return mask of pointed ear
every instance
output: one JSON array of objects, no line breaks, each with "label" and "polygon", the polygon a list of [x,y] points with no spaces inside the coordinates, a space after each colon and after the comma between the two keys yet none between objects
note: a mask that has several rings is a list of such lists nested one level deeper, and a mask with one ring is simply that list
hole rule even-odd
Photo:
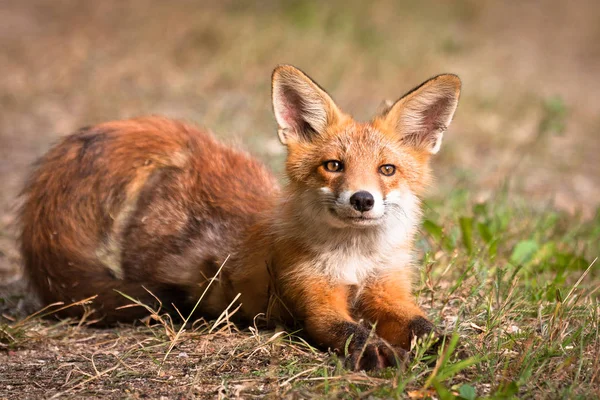
[{"label": "pointed ear", "polygon": [[272,96],[273,108],[278,127],[278,133],[280,140],[283,144],[301,140],[310,141],[317,135],[322,134],[327,127],[338,122],[342,114],[329,95],[305,74],[295,67],[288,65],[280,65],[274,71],[272,77]]},{"label": "pointed ear", "polygon": [[445,74],[430,79],[408,93],[391,106],[381,117],[386,125],[398,134],[403,143],[422,149],[432,154],[437,153],[441,145],[443,134],[450,124],[457,106],[461,88],[461,82],[457,75]]}]

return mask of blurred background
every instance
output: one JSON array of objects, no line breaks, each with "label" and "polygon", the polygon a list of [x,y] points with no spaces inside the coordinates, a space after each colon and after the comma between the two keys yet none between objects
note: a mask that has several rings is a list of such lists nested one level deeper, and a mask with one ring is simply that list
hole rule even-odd
[{"label": "blurred background", "polygon": [[18,194],[31,163],[60,137],[88,124],[148,114],[161,114],[190,121],[213,130],[220,138],[243,145],[280,173],[284,154],[278,141],[270,101],[270,73],[278,63],[291,63],[304,70],[331,93],[341,107],[361,120],[371,117],[386,99],[392,100],[433,75],[445,72],[457,73],[463,80],[463,93],[457,114],[434,166],[437,183],[430,189],[430,196],[441,198],[455,187],[465,188],[483,201],[501,187],[534,203],[592,217],[600,200],[600,78],[600,4],[597,0],[500,2],[488,0],[430,1],[258,1],[131,1],[4,0],[0,2],[0,270],[0,284],[17,279],[19,261],[15,245],[14,221]]}]

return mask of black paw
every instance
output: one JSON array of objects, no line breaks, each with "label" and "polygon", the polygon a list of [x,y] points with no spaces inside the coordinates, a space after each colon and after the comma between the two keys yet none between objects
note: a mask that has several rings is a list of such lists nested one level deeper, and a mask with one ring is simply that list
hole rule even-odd
[{"label": "black paw", "polygon": [[409,321],[410,341],[415,337],[420,338],[428,336],[432,332],[436,333],[436,328],[430,321],[423,317],[419,316]]},{"label": "black paw", "polygon": [[356,347],[349,351],[346,361],[348,368],[357,371],[363,370],[367,371],[383,369],[389,367],[404,367],[409,359],[409,353],[405,350],[398,347],[393,347],[380,339],[374,339],[373,342],[361,347]]},{"label": "black paw", "polygon": [[409,359],[409,353],[400,347],[392,346],[380,338],[373,332],[366,328],[358,324],[353,324],[352,329],[353,331],[350,337],[350,341],[347,346],[346,366],[350,369],[357,371],[363,370],[368,371],[381,369],[389,367],[403,367]]},{"label": "black paw", "polygon": [[437,349],[444,343],[448,343],[450,338],[440,333],[438,329],[427,319],[419,316],[415,318],[409,323],[410,339],[411,343],[416,338],[417,340],[426,338],[433,334],[434,342],[427,352],[437,352]]}]

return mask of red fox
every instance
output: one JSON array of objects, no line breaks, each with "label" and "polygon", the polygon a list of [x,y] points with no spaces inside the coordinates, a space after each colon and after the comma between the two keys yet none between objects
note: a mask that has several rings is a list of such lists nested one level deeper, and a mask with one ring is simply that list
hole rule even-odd
[{"label": "red fox", "polygon": [[[240,294],[242,320],[250,321],[261,313],[273,320],[300,322],[308,336],[317,344],[348,355],[352,369],[374,369],[394,365],[410,346],[411,339],[435,330],[411,295],[412,272],[411,253],[420,215],[420,197],[430,178],[429,159],[438,149],[457,106],[461,84],[457,75],[439,75],[416,87],[367,123],[357,122],[340,110],[329,95],[308,76],[293,66],[281,65],[272,74],[272,101],[280,140],[287,148],[286,185],[282,188],[262,164],[245,153],[219,143],[211,134],[177,121],[156,116],[106,123],[82,129],[66,137],[39,160],[23,192],[20,244],[27,276],[43,303],[76,301],[93,296],[94,315],[106,323],[143,318],[147,312],[141,307],[119,308],[132,302],[116,291],[150,304],[157,298],[182,310],[193,306],[222,266],[199,306],[201,316],[216,317]],[[81,316],[81,307],[64,308],[61,317]]]}]

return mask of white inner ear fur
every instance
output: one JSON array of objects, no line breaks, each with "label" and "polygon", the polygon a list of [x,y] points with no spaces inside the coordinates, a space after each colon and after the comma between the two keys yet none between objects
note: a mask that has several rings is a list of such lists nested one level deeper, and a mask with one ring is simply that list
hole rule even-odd
[{"label": "white inner ear fur", "polygon": [[413,145],[423,147],[432,154],[436,154],[440,149],[444,132],[452,121],[458,102],[458,96],[460,89],[460,81],[455,77],[450,78],[441,76],[426,83],[414,92],[399,100],[389,111],[386,118],[401,136],[404,141]]},{"label": "white inner ear fur", "polygon": [[327,125],[327,114],[324,101],[319,96],[312,92],[310,86],[302,82],[296,82],[292,84],[275,82],[274,85],[273,102],[274,114],[280,130],[280,139],[285,142],[286,138],[289,134],[298,133],[297,131],[302,129],[304,124],[308,124],[311,128],[317,132],[323,132]]},{"label": "white inner ear fur", "polygon": [[443,139],[444,131],[437,132],[439,133],[434,134],[434,141],[433,145],[429,150],[431,154],[437,154],[440,150]]},{"label": "white inner ear fur", "polygon": [[290,67],[284,67],[275,71],[273,79],[273,89],[272,98],[275,117],[278,124],[278,134],[282,143],[286,144],[290,138],[297,139],[310,139],[310,135],[315,133],[319,134],[324,132],[328,125],[335,122],[331,120],[338,112],[337,107],[331,98],[309,78],[297,69]]}]

